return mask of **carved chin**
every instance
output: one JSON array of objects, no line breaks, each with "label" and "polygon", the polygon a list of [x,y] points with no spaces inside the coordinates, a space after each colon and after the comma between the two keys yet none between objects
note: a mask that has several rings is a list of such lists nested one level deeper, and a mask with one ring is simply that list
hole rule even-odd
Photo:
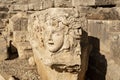
[{"label": "carved chin", "polygon": [[48,49],[49,51],[54,53],[55,52],[59,51],[61,47],[49,46]]},{"label": "carved chin", "polygon": [[63,45],[63,44],[59,45],[47,45],[47,49],[51,52],[54,53],[60,50]]}]

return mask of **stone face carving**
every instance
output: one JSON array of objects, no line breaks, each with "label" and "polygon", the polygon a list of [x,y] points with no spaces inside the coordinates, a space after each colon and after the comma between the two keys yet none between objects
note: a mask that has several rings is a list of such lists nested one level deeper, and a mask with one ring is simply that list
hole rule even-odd
[{"label": "stone face carving", "polygon": [[82,17],[73,9],[71,8],[62,8],[64,9],[56,8],[52,8],[42,11],[38,12],[32,15],[31,16],[29,19],[29,25],[28,30],[30,35],[29,36],[29,40],[33,50],[35,61],[37,65],[38,71],[41,76],[41,79],[44,80],[76,80],[78,79],[78,75],[81,70],[81,57],[80,59],[81,52],[81,48],[80,44],[82,32],[82,28],[84,24]]},{"label": "stone face carving", "polygon": [[[45,40],[44,43],[47,50],[53,53],[58,52],[56,51],[60,51],[58,50],[63,46],[64,40],[64,31],[60,25],[59,27],[59,22],[56,22],[56,23],[53,21],[49,21],[51,20],[47,21],[48,26],[47,24],[45,27],[45,33],[49,35],[44,35],[45,39],[44,37]],[[60,29],[58,28],[61,27]]]}]

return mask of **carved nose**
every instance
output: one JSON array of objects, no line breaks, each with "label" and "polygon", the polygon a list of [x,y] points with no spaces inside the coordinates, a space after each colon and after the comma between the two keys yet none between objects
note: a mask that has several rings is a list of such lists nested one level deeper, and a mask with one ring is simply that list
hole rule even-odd
[{"label": "carved nose", "polygon": [[52,33],[51,31],[48,35],[48,40],[51,41],[52,39]]}]

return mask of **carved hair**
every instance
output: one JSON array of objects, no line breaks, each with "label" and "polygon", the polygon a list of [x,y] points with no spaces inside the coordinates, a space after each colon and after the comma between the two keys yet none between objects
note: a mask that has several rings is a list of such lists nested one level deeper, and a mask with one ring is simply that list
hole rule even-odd
[{"label": "carved hair", "polygon": [[40,45],[40,47],[44,47],[44,41],[43,43],[44,38],[45,28],[46,28],[48,24],[45,22],[50,21],[52,22],[52,26],[53,24],[55,28],[56,26],[56,29],[60,29],[63,28],[64,30],[64,35],[65,35],[64,39],[64,43],[63,47],[58,51],[68,50],[68,49],[72,51],[74,51],[72,50],[77,51],[75,50],[73,50],[77,47],[79,48],[78,51],[80,48],[80,38],[76,38],[76,36],[80,36],[83,34],[81,33],[76,35],[75,32],[76,31],[81,30],[81,28],[85,27],[84,22],[85,22],[84,19],[80,18],[80,16],[77,16],[77,17],[73,15],[63,12],[63,13],[58,15],[57,13],[57,15],[53,14],[52,15],[47,13],[46,14],[45,13],[43,18],[43,15],[39,15],[37,17],[37,15],[33,17],[34,16],[32,16],[34,20],[31,20],[35,22],[31,22],[34,24],[31,26],[31,32],[33,33],[31,33],[34,37],[35,39],[39,41]]},{"label": "carved hair", "polygon": [[[51,21],[51,25],[55,27],[57,29],[64,29],[64,42],[63,47],[57,52],[65,51],[63,50],[73,51],[77,51],[73,49],[79,48],[78,50],[80,50],[80,43],[80,39],[75,40],[77,39],[75,38],[76,34],[74,34],[74,30],[76,30],[81,29],[82,25],[81,24],[81,20],[80,19],[70,15],[67,14],[63,15],[64,14],[57,16],[53,15],[55,16],[46,15],[45,20],[44,24],[45,23],[44,29],[47,28],[48,25],[46,23],[47,21]],[[76,36],[81,36],[82,34],[82,33],[78,35]]]}]

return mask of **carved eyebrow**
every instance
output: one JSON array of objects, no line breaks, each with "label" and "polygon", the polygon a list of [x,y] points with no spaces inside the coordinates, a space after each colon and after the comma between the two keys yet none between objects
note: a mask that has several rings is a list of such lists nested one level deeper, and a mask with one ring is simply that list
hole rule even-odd
[{"label": "carved eyebrow", "polygon": [[60,31],[64,30],[64,28],[58,28],[60,29],[55,29],[51,32],[53,33],[62,32]]}]

